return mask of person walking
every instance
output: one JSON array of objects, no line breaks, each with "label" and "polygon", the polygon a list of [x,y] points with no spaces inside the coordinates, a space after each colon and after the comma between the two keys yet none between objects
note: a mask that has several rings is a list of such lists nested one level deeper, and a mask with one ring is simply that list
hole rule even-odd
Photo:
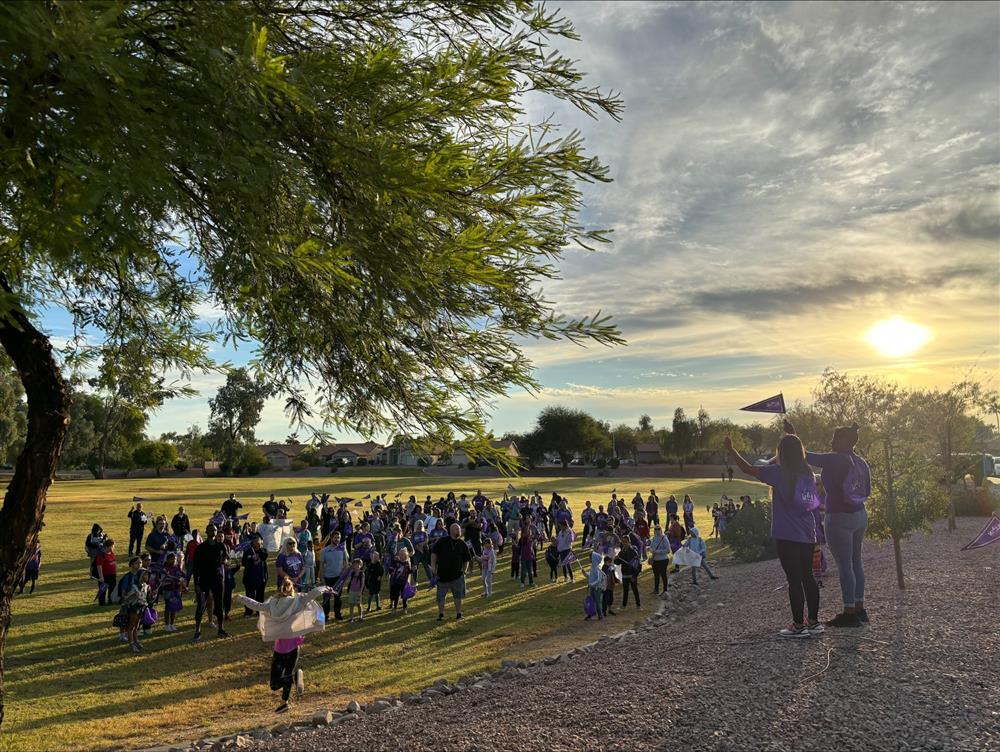
[{"label": "person walking", "polygon": [[[268,553],[259,534],[254,534],[249,545],[244,551],[242,556],[243,582],[246,597],[258,601],[263,601],[267,582],[269,576],[267,563]],[[249,607],[245,607],[244,616],[251,616],[253,612]]]},{"label": "person walking", "polygon": [[148,520],[148,515],[143,511],[142,502],[134,503],[127,516],[130,521],[129,556],[141,554],[144,540],[144,530]]},{"label": "person walking", "polygon": [[661,525],[657,524],[654,528],[654,534],[650,542],[650,548],[652,559],[651,564],[654,576],[654,595],[661,592],[660,582],[662,581],[662,591],[666,591],[668,587],[668,571],[670,555],[672,551],[669,538],[663,533]]},{"label": "person walking", "polygon": [[196,601],[194,643],[201,640],[201,624],[203,616],[208,612],[210,621],[214,616],[217,626],[217,633],[220,638],[229,636],[223,627],[224,611],[223,601],[224,593],[225,568],[228,556],[227,548],[217,537],[217,528],[210,522],[206,527],[206,538],[195,550],[192,570],[195,585]]}]

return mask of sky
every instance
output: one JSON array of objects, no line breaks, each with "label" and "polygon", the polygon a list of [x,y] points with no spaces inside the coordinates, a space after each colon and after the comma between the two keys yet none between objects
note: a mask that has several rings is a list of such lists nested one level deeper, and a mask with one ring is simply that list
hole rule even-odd
[{"label": "sky", "polygon": [[[629,344],[612,348],[529,342],[524,347],[544,388],[539,396],[516,392],[494,406],[492,427],[496,433],[527,430],[542,407],[555,404],[581,408],[607,421],[634,423],[645,412],[658,424],[668,423],[676,406],[748,422],[756,417],[737,408],[781,391],[789,402],[806,401],[824,368],[883,376],[914,386],[943,386],[970,373],[995,386],[1000,360],[1000,5],[992,3],[768,3],[572,2],[560,5],[583,39],[559,44],[588,75],[588,83],[621,92],[626,107],[622,123],[590,118],[550,99],[528,99],[527,115],[534,122],[550,115],[566,130],[580,129],[590,150],[609,165],[614,183],[585,187],[583,218],[588,225],[612,229],[613,244],[595,253],[568,250],[561,264],[562,277],[544,290],[566,315],[612,314]],[[201,397],[171,401],[150,419],[149,434],[207,424],[207,401],[225,378],[215,374],[193,377]],[[923,327],[930,340],[913,355],[888,356],[865,340],[870,327],[896,316]],[[280,440],[290,432],[279,401],[271,401],[256,432],[261,439]],[[51,318],[48,329],[58,338],[61,321]],[[225,352],[237,364],[250,354]],[[362,438],[343,432],[341,442]]]}]

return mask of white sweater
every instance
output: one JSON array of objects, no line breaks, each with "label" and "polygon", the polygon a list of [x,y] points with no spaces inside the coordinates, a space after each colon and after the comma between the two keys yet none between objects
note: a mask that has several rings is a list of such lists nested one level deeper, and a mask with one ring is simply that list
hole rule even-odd
[{"label": "white sweater", "polygon": [[289,597],[273,597],[262,603],[242,595],[237,596],[237,600],[252,610],[259,612],[257,625],[264,642],[272,642],[279,639],[288,639],[324,630],[325,620],[322,609],[315,601],[326,592],[328,588],[318,587],[307,593],[298,593]]}]

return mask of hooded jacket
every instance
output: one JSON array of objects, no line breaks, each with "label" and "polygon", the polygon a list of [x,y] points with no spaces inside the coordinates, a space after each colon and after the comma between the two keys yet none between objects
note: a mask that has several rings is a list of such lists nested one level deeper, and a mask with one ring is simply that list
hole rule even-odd
[{"label": "hooded jacket", "polygon": [[324,630],[325,620],[322,609],[315,601],[326,592],[325,588],[318,587],[305,594],[299,593],[289,597],[273,597],[262,603],[241,595],[238,600],[252,610],[259,612],[258,622],[257,626],[265,643],[281,639],[289,639]]},{"label": "hooded jacket", "polygon": [[591,566],[588,575],[588,586],[598,588],[604,584],[604,573],[602,569],[603,557],[600,553],[595,551],[591,553]]}]

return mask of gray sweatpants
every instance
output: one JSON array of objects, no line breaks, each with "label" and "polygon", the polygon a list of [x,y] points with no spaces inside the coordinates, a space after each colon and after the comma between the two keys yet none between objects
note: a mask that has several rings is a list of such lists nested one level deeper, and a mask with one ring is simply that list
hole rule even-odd
[{"label": "gray sweatpants", "polygon": [[853,607],[864,600],[865,579],[862,558],[862,544],[868,522],[867,512],[863,508],[857,512],[847,513],[827,513],[825,523],[825,531],[828,545],[837,564],[843,602],[846,607]]}]

